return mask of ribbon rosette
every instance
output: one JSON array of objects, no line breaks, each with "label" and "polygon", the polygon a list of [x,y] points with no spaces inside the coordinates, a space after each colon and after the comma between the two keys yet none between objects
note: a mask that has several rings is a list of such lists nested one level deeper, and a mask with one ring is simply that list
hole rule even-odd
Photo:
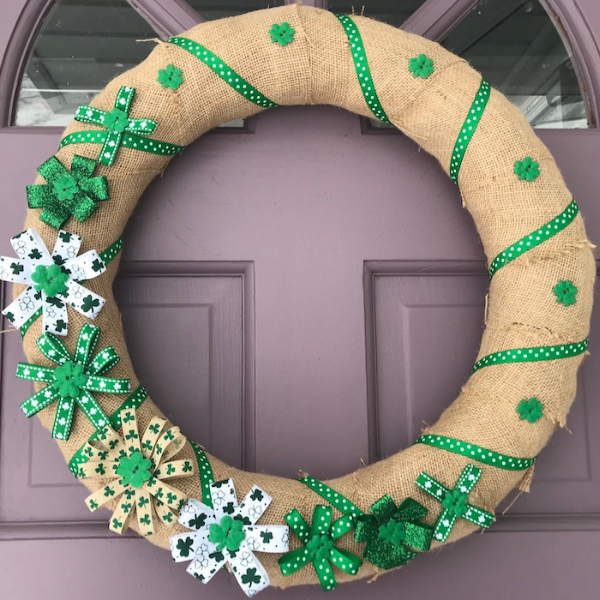
[{"label": "ribbon rosette", "polygon": [[126,379],[117,379],[102,376],[117,364],[120,359],[113,347],[107,347],[92,357],[100,335],[100,328],[90,324],[85,324],[80,332],[76,349],[73,357],[60,339],[51,334],[43,334],[37,341],[38,348],[45,357],[57,364],[55,368],[25,363],[18,363],[16,376],[20,378],[49,384],[22,403],[20,407],[28,418],[58,400],[52,433],[53,438],[63,440],[69,439],[72,422],[76,403],[98,430],[104,427],[110,422],[91,392],[126,394],[130,392],[130,381]]},{"label": "ribbon rosette", "polygon": [[186,439],[177,427],[167,428],[167,420],[159,417],[153,417],[141,440],[135,408],[124,408],[120,411],[123,434],[121,438],[114,429],[107,427],[100,431],[97,439],[87,442],[82,451],[89,461],[79,465],[78,478],[110,480],[101,488],[86,498],[86,504],[92,512],[112,501],[118,501],[109,523],[109,529],[120,534],[126,531],[135,513],[140,533],[148,537],[155,532],[156,517],[166,524],[174,524],[179,510],[186,498],[184,494],[168,484],[164,480],[192,475],[195,470],[191,460],[171,460],[185,445]]},{"label": "ribbon rosette", "polygon": [[284,525],[255,525],[273,499],[258,486],[254,486],[238,506],[233,480],[229,479],[211,484],[210,491],[213,508],[191,498],[181,509],[179,523],[193,531],[171,537],[170,543],[173,559],[178,562],[192,560],[186,571],[206,584],[220,568],[228,564],[240,586],[247,596],[253,596],[271,583],[267,573],[253,552],[282,553],[288,551],[289,528]]},{"label": "ribbon rosette", "polygon": [[386,494],[370,506],[371,515],[359,515],[356,522],[355,541],[366,545],[363,557],[374,565],[383,569],[391,569],[405,564],[417,556],[418,551],[424,552],[429,550],[433,533],[433,527],[420,521],[427,515],[428,510],[412,498],[406,498],[398,508],[390,496]]},{"label": "ribbon rosette", "polygon": [[285,516],[286,521],[304,546],[294,550],[280,558],[278,562],[283,576],[292,575],[311,561],[324,591],[334,589],[337,585],[330,563],[347,573],[355,576],[362,564],[362,560],[350,552],[334,547],[334,543],[338,538],[347,533],[355,526],[354,516],[346,515],[332,523],[332,508],[322,505],[317,505],[313,513],[312,524],[310,528],[297,510],[293,510]]},{"label": "ribbon rosette", "polygon": [[481,476],[482,470],[469,463],[462,472],[454,488],[450,490],[424,472],[420,474],[416,481],[417,486],[431,496],[442,503],[443,509],[435,525],[434,538],[441,542],[446,542],[457,519],[462,518],[482,528],[488,529],[496,518],[493,514],[468,503],[468,497]]},{"label": "ribbon rosette", "polygon": [[11,238],[11,242],[18,259],[0,256],[0,279],[14,283],[29,285],[2,313],[14,327],[19,328],[35,315],[38,310],[42,310],[44,331],[63,336],[67,335],[68,324],[67,304],[88,318],[94,319],[99,313],[105,303],[105,299],[77,283],[97,277],[106,270],[106,265],[95,250],[91,250],[77,257],[82,239],[79,235],[60,230],[51,255],[38,233],[31,228]]}]

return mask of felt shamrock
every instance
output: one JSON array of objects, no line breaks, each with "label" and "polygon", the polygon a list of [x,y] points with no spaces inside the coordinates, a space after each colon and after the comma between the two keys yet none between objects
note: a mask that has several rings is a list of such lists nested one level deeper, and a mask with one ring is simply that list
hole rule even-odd
[{"label": "felt shamrock", "polygon": [[521,161],[517,160],[514,166],[514,173],[518,176],[519,180],[525,180],[532,183],[540,174],[539,163],[533,160],[530,156],[526,156]]},{"label": "felt shamrock", "polygon": [[184,79],[182,75],[182,70],[177,68],[171,63],[164,68],[159,70],[157,80],[163,88],[170,88],[171,90],[175,90],[183,83]]},{"label": "felt shamrock", "polygon": [[273,42],[279,44],[280,46],[284,46],[294,41],[295,30],[291,27],[289,23],[285,22],[279,24],[273,24],[269,32],[270,35]]},{"label": "felt shamrock", "polygon": [[559,280],[557,284],[553,289],[554,294],[556,295],[557,302],[566,306],[574,305],[577,301],[578,288],[569,280]]},{"label": "felt shamrock", "polygon": [[521,420],[526,420],[530,423],[534,423],[543,417],[544,406],[537,398],[533,397],[531,398],[521,400],[518,405],[516,411],[518,413]]},{"label": "felt shamrock", "polygon": [[434,71],[433,59],[429,58],[424,54],[419,54],[418,56],[410,59],[409,62],[409,70],[413,75],[415,77],[420,77],[424,79],[428,78]]}]

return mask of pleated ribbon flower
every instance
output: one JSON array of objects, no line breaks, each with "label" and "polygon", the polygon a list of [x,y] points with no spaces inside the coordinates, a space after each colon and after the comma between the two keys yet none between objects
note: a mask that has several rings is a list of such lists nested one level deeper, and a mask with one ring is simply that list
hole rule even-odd
[{"label": "pleated ribbon flower", "polygon": [[405,564],[417,556],[418,552],[424,552],[429,550],[433,534],[433,527],[420,521],[428,514],[427,508],[411,498],[406,498],[398,508],[390,496],[386,494],[370,506],[371,515],[358,515],[356,522],[355,541],[359,543],[366,543],[363,558],[382,569],[391,569]]},{"label": "pleated ribbon flower", "polygon": [[97,439],[86,443],[83,452],[88,460],[79,466],[78,479],[101,479],[105,485],[86,498],[86,505],[92,512],[105,505],[117,501],[109,525],[109,529],[120,534],[127,530],[136,515],[140,533],[147,537],[155,532],[157,519],[168,525],[173,525],[177,520],[178,512],[186,499],[185,495],[165,481],[171,479],[191,476],[196,471],[191,460],[171,460],[184,447],[186,439],[177,427],[168,427],[166,418],[154,417],[143,434],[139,430],[135,408],[122,408],[121,415],[123,437],[119,435],[113,428],[107,427],[100,431]]},{"label": "pleated ribbon flower", "polygon": [[237,499],[233,479],[211,483],[210,492],[213,508],[191,498],[181,509],[179,523],[193,532],[170,537],[170,545],[173,559],[177,562],[192,561],[186,571],[206,584],[223,566],[228,565],[245,594],[251,597],[270,585],[269,575],[253,552],[282,553],[288,551],[289,529],[284,525],[255,525],[273,499],[258,486],[253,486],[239,506]]},{"label": "pleated ribbon flower", "polygon": [[28,229],[10,239],[18,259],[0,256],[0,279],[11,283],[24,284],[29,286],[1,312],[14,327],[20,328],[41,309],[43,320],[43,330],[55,335],[66,336],[68,332],[67,304],[90,319],[95,319],[106,302],[104,298],[82,286],[79,282],[95,278],[105,272],[106,266],[95,249],[78,256],[82,240],[81,236],[60,230],[51,255],[38,233],[33,229]]},{"label": "pleated ribbon flower", "polygon": [[101,333],[100,328],[86,323],[81,329],[75,353],[72,357],[63,342],[54,335],[47,333],[37,339],[37,347],[44,356],[59,366],[53,367],[24,363],[18,363],[16,375],[18,378],[49,384],[21,404],[20,408],[28,418],[34,415],[52,403],[58,402],[53,425],[52,437],[61,440],[69,440],[75,405],[79,406],[86,416],[97,429],[101,429],[109,424],[108,418],[92,394],[94,392],[117,394],[129,394],[131,385],[129,379],[118,379],[103,376],[119,362],[120,358],[113,347],[107,347],[92,357]]},{"label": "pleated ribbon flower", "polygon": [[335,566],[343,571],[355,576],[363,562],[360,558],[349,552],[335,547],[335,541],[355,527],[354,516],[346,515],[332,523],[332,508],[322,505],[317,505],[314,509],[311,528],[296,509],[285,515],[285,520],[301,541],[303,546],[290,552],[279,559],[280,570],[284,576],[291,575],[308,564],[312,563],[324,591],[333,590],[337,585],[331,565]]}]

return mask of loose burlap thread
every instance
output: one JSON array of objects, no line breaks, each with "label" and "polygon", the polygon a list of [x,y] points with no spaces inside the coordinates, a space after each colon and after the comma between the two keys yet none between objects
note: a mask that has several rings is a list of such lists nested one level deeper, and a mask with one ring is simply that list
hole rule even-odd
[{"label": "loose burlap thread", "polygon": [[[206,46],[270,99],[282,105],[332,104],[364,116],[372,116],[360,89],[345,32],[336,17],[327,11],[297,5],[264,10],[199,25],[183,35]],[[464,203],[474,219],[490,262],[502,250],[562,212],[572,198],[550,153],[533,132],[521,112],[494,89],[464,159],[458,180]],[[596,266],[580,215],[569,227],[498,271],[491,282],[486,324],[478,358],[498,350],[582,341],[588,334]],[[463,60],[430,41],[367,18],[353,16],[361,34],[378,96],[391,122],[437,158],[448,173],[452,149],[482,78]],[[477,371],[464,386],[458,398],[426,432],[450,436],[516,457],[536,457],[558,425],[563,425],[576,391],[576,372],[584,356],[551,361],[493,366]],[[161,42],[143,63],[113,80],[90,104],[109,112],[121,84],[137,88],[131,116],[153,118],[158,124],[153,138],[185,146],[218,124],[257,113],[262,109],[243,98],[196,58],[180,48]],[[364,510],[387,492],[398,502],[410,495],[429,508],[428,522],[433,523],[441,507],[413,484],[422,470],[452,488],[468,459],[424,445],[415,445],[394,456],[327,483]],[[82,251],[105,248],[120,236],[141,194],[152,179],[165,168],[170,159],[121,147],[113,167],[98,165],[97,174],[109,177],[111,199],[83,224],[71,220],[65,228],[83,236]],[[309,520],[315,505],[325,501],[298,481],[240,471],[209,455],[216,480],[233,477],[240,498],[256,483],[275,498],[261,522],[282,524],[284,515],[295,507]],[[85,284],[108,300],[95,323],[103,329],[99,347],[113,345],[122,359],[110,375],[131,378],[133,387],[138,385],[124,340],[120,315],[112,294],[112,284],[119,265],[116,259],[104,275]],[[484,472],[469,501],[490,511],[516,486],[527,489],[532,473],[505,471],[476,463]],[[260,554],[274,586],[282,587],[318,582],[313,568],[305,568],[290,577],[282,577],[274,555]],[[76,411],[70,440],[57,443],[68,461],[94,430],[80,411]],[[519,400],[535,396],[544,402],[546,417],[533,425],[518,418],[514,410]],[[175,91],[163,90],[156,80],[158,71],[171,62],[184,71],[185,83]],[[529,154],[539,162],[542,175],[533,182],[520,182],[513,172],[514,162]],[[565,309],[550,292],[559,279],[572,279],[578,288],[577,303]],[[426,81],[412,76],[407,67],[409,59],[423,53],[434,59],[435,71]],[[35,364],[49,364],[34,344],[42,332],[39,318],[24,337],[26,357]],[[97,159],[100,145],[79,144],[63,147],[56,156],[68,166],[74,154]],[[272,24],[287,21],[295,30],[294,42],[283,47],[273,43],[268,33]],[[29,210],[25,225],[36,229],[51,249],[57,232],[38,220],[39,211]],[[172,484],[190,497],[202,498],[198,477],[176,479]],[[71,352],[85,318],[70,310],[69,335],[65,341]],[[160,524],[151,542],[168,549],[168,537],[183,530]],[[160,410],[148,399],[138,411],[141,431]],[[102,409],[112,415],[124,398],[97,393]],[[455,541],[476,529],[459,519],[449,539]],[[38,414],[44,426],[50,430],[56,408],[55,403]],[[362,550],[347,534],[338,545],[362,556]],[[365,561],[357,577],[375,576],[380,570]],[[73,121],[64,134],[95,128]],[[180,457],[195,460],[189,442]],[[336,568],[336,581],[354,579]],[[94,481],[83,481],[90,490],[98,489]],[[298,546],[292,535],[291,548]]]}]

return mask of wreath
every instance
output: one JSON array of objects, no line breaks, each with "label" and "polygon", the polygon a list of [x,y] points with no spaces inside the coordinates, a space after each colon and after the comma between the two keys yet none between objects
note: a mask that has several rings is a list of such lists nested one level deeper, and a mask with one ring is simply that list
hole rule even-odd
[{"label": "wreath", "polygon": [[[14,284],[14,300],[2,313],[22,333],[28,362],[17,365],[17,376],[34,382],[36,391],[20,405],[27,418],[37,414],[58,444],[72,472],[90,489],[88,509],[110,508],[109,528],[118,534],[131,527],[157,545],[169,549],[175,561],[188,562],[187,572],[206,584],[225,565],[249,597],[270,584],[280,587],[318,582],[328,591],[339,582],[373,575],[405,564],[423,552],[494,524],[494,508],[514,488],[528,490],[536,457],[557,426],[563,426],[575,393],[577,370],[587,350],[595,265],[583,221],[553,159],[518,110],[461,59],[432,42],[367,18],[339,15],[297,4],[206,23],[158,45],[143,63],[113,80],[89,105],[79,107],[54,156],[40,166],[37,182],[26,189],[29,209],[24,231],[11,239],[16,258],[0,257],[0,278]],[[212,456],[163,416],[133,373],[111,287],[118,267],[124,226],[145,186],[186,146],[216,125],[279,105],[330,104],[394,125],[436,157],[460,189],[464,204],[474,219],[488,258],[490,285],[482,343],[472,373],[455,402],[406,451],[327,483],[307,476],[294,480],[241,471]]]}]

